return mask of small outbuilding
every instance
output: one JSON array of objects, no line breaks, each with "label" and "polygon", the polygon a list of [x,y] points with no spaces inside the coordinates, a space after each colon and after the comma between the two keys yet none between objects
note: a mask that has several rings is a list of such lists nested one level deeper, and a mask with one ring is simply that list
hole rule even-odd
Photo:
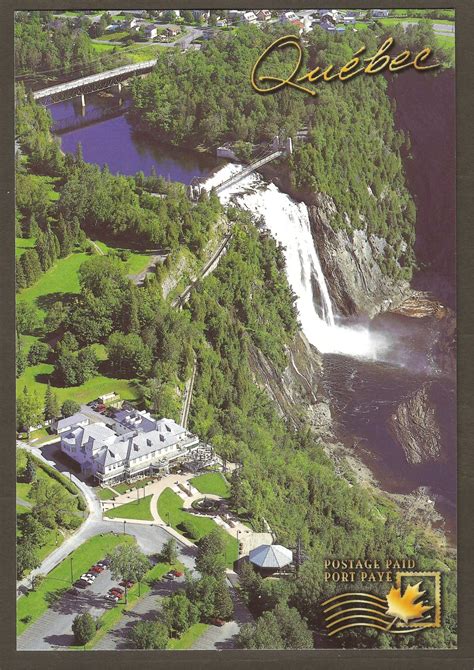
[{"label": "small outbuilding", "polygon": [[281,545],[273,545],[263,544],[250,551],[249,556],[250,561],[262,574],[267,575],[278,571],[292,563],[293,559],[293,552]]}]

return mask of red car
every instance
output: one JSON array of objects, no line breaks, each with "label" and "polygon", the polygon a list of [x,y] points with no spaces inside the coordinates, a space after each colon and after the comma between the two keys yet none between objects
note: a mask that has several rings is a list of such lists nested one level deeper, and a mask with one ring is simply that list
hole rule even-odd
[{"label": "red car", "polygon": [[223,620],[219,618],[214,618],[210,620],[213,625],[221,627],[225,625],[226,622]]},{"label": "red car", "polygon": [[120,585],[127,588],[131,588],[134,584],[135,582],[131,580],[122,580],[120,583]]},{"label": "red car", "polygon": [[113,588],[109,589],[109,593],[112,593],[120,596],[124,593],[123,589],[122,589],[118,587],[111,587]]},{"label": "red car", "polygon": [[91,567],[89,572],[91,572],[97,574],[101,573],[104,569],[103,567],[98,565],[95,565]]},{"label": "red car", "polygon": [[184,573],[182,571],[176,570],[171,570],[172,574],[177,577],[182,577]]},{"label": "red car", "polygon": [[100,413],[104,413],[106,409],[106,406],[103,404],[98,404],[95,409],[96,412]]}]

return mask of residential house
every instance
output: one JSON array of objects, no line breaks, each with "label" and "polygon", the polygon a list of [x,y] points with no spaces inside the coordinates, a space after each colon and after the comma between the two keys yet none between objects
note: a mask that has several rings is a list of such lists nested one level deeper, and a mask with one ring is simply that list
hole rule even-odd
[{"label": "residential house", "polygon": [[356,23],[356,19],[355,16],[349,16],[345,15],[343,19],[344,25],[349,25],[354,24]]},{"label": "residential house", "polygon": [[293,22],[291,21],[299,20],[297,15],[292,11],[288,11],[281,14],[278,20],[282,23]]},{"label": "residential house", "polygon": [[208,22],[210,15],[210,10],[192,10],[193,16],[196,21],[207,22]]},{"label": "residential house", "polygon": [[256,14],[258,21],[264,22],[267,21],[271,20],[272,16],[270,10],[266,9],[261,9],[263,10],[259,10]]},{"label": "residential house", "polygon": [[157,27],[151,24],[148,25],[143,28],[143,32],[144,36],[148,39],[154,39],[157,37],[158,33]]},{"label": "residential house", "polygon": [[389,16],[390,10],[386,9],[373,9],[372,12],[372,17],[375,18],[384,18]]},{"label": "residential house", "polygon": [[179,27],[175,26],[169,26],[166,30],[166,34],[171,37],[173,36],[177,36],[180,32],[180,31]]},{"label": "residential house", "polygon": [[243,15],[242,16],[242,22],[249,24],[252,24],[257,23],[257,18],[256,14],[252,11],[244,11]]}]

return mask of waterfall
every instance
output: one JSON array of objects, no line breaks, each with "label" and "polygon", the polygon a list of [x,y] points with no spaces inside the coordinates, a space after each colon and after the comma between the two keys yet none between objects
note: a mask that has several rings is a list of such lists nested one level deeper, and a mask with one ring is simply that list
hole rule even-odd
[{"label": "waterfall", "polygon": [[[286,263],[286,270],[290,286],[297,297],[296,304],[302,330],[310,342],[322,353],[337,353],[364,358],[376,358],[379,344],[365,327],[343,325],[340,318],[335,315],[326,280],[324,276],[312,234],[307,207],[304,203],[298,203],[277,188],[275,184],[265,182],[260,175],[254,173],[219,194],[221,201],[226,204],[231,200],[264,220],[265,226],[277,242],[283,246]],[[209,190],[226,179],[241,168],[235,165],[227,165],[206,181],[204,186]]]}]

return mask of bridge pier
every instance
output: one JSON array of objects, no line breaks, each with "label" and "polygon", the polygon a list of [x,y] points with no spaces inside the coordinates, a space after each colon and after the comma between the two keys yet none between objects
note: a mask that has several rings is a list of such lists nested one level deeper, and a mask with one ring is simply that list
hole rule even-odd
[{"label": "bridge pier", "polygon": [[82,108],[85,109],[86,105],[84,92],[80,94],[81,104]]}]

